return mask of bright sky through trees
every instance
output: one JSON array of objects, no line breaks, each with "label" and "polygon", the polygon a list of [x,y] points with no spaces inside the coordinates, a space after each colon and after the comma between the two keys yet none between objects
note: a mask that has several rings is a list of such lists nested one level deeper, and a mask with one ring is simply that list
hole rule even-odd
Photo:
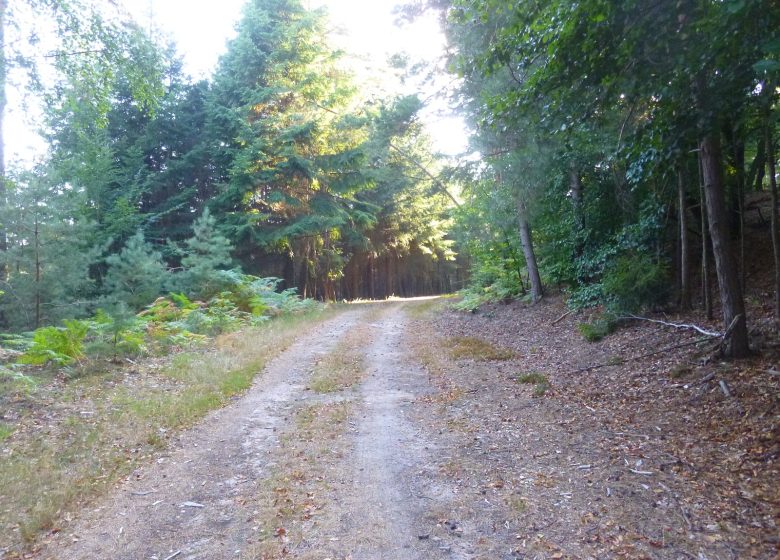
[{"label": "bright sky through trees", "polygon": [[[387,60],[392,54],[405,53],[411,65],[421,61],[433,62],[441,56],[445,42],[437,23],[432,16],[402,27],[396,25],[393,10],[398,0],[307,0],[307,8],[326,8],[333,23],[332,42],[346,52],[345,61],[364,86],[363,95],[370,95],[370,91],[402,93],[421,93],[421,98],[428,98],[445,87],[441,80],[424,83],[422,78],[401,83],[397,74],[387,68]],[[186,70],[195,78],[209,78],[225,49],[226,43],[234,34],[234,27],[240,16],[244,0],[123,0],[125,8],[143,26],[172,39],[184,60]],[[37,111],[21,108],[21,99],[17,93],[9,91],[10,105],[6,133],[13,140],[8,147],[8,161],[31,159],[45,150],[45,144],[35,133]],[[462,119],[451,115],[444,102],[433,100],[422,114],[433,138],[435,149],[447,154],[456,154],[465,150],[467,136]]]},{"label": "bright sky through trees", "polygon": [[[423,85],[422,80],[401,84],[393,72],[387,70],[387,60],[392,54],[403,53],[408,56],[411,64],[421,61],[433,62],[441,56],[445,47],[445,40],[433,15],[422,18],[413,24],[400,27],[395,24],[394,8],[399,0],[308,0],[305,4],[311,9],[325,7],[333,24],[332,41],[347,53],[346,59],[351,69],[367,87],[386,91],[408,93],[421,92],[424,99],[444,87],[438,81]],[[138,21],[170,36],[176,43],[185,60],[186,68],[194,77],[208,77],[215,67],[219,56],[224,52],[226,41],[233,36],[235,24],[239,19],[244,0],[222,0],[218,3],[208,0],[124,0],[127,8]],[[443,103],[432,103],[425,116],[437,149],[448,154],[460,153],[465,149],[466,133],[461,119],[450,116]]]}]

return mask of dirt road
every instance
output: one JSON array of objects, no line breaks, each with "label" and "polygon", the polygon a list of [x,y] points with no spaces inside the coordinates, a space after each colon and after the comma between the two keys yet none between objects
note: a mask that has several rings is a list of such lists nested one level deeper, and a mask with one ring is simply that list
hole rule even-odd
[{"label": "dirt road", "polygon": [[[430,538],[430,513],[440,499],[418,483],[418,473],[430,468],[432,449],[406,414],[416,399],[431,392],[425,372],[410,362],[401,341],[405,320],[402,304],[391,304],[379,314],[366,308],[348,312],[324,324],[315,336],[299,341],[272,362],[244,398],[217,412],[178,439],[174,447],[143,468],[68,528],[41,554],[42,558],[95,559],[254,558],[269,554],[311,554],[320,558],[325,550],[337,557],[398,559],[452,557],[444,541]],[[284,471],[280,440],[296,436],[296,413],[341,402],[350,406],[347,427],[329,447],[346,450],[345,454],[321,458],[318,470],[326,469],[330,479],[317,481],[334,495],[334,502],[320,505],[328,513],[311,520],[286,519],[268,506],[257,502],[265,493],[263,485],[277,485],[296,473]],[[332,351],[352,328],[368,331],[363,339],[365,379],[360,385],[337,393],[323,394],[309,390],[308,383],[318,361]],[[307,534],[294,528],[297,523],[310,526]],[[366,325],[368,313],[378,318]]]},{"label": "dirt road", "polygon": [[[544,395],[546,380],[533,387],[518,384],[516,376],[524,361],[475,338],[461,338],[465,351],[440,332],[441,324],[419,319],[430,301],[407,301],[361,305],[324,323],[315,333],[295,343],[267,367],[247,394],[182,435],[169,450],[135,473],[56,536],[36,557],[50,559],[294,559],[369,560],[565,558],[771,558],[772,540],[752,548],[738,533],[710,527],[704,511],[683,508],[686,486],[675,473],[657,469],[653,462],[663,455],[621,455],[621,436],[611,436],[589,406],[575,406]],[[536,341],[529,352],[544,352]]]}]

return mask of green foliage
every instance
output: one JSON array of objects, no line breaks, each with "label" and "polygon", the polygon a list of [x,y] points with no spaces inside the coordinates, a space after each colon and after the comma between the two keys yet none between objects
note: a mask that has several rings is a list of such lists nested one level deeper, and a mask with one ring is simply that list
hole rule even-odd
[{"label": "green foliage", "polygon": [[616,312],[624,312],[633,313],[638,312],[645,308],[658,306],[667,302],[671,292],[669,275],[667,267],[642,253],[622,255],[607,270],[602,281],[603,291],[609,303],[609,307]]},{"label": "green foliage", "polygon": [[606,312],[591,323],[579,323],[578,329],[587,342],[597,342],[601,340],[605,337],[614,332],[617,327],[617,319],[613,314]]},{"label": "green foliage", "polygon": [[529,372],[518,375],[517,380],[518,383],[527,384],[533,384],[548,383],[547,378],[544,374],[537,372]]},{"label": "green foliage", "polygon": [[86,349],[87,353],[92,356],[109,355],[115,359],[121,356],[129,356],[144,353],[145,333],[145,323],[138,317],[129,311],[126,306],[120,304],[111,309],[109,312],[100,309],[90,323],[90,330],[91,340]]},{"label": "green foliage", "polygon": [[160,294],[169,274],[160,253],[155,251],[145,240],[142,231],[140,230],[133,235],[119,254],[113,254],[106,258],[108,269],[105,280],[104,286],[110,300],[123,303],[132,309],[139,309]]},{"label": "green foliage", "polygon": [[230,299],[231,293],[225,292],[211,299],[205,309],[194,310],[186,316],[180,324],[190,332],[212,336],[236,330],[242,325],[247,323],[249,318],[247,313],[240,310]]},{"label": "green foliage", "polygon": [[14,367],[8,367],[0,366],[0,395],[10,393],[16,393],[27,394],[38,386],[38,381],[33,377],[15,369]]},{"label": "green foliage", "polygon": [[33,344],[18,360],[19,364],[40,365],[51,363],[60,366],[68,365],[84,358],[84,341],[89,329],[89,324],[83,321],[73,320],[64,320],[64,327],[45,327],[36,330],[33,336]]},{"label": "green foliage", "polygon": [[65,318],[78,317],[84,313],[95,283],[89,278],[89,267],[98,253],[88,244],[94,226],[80,217],[71,193],[61,191],[52,178],[40,175],[43,169],[5,180],[7,205],[0,204],[0,221],[4,229],[7,246],[0,254],[0,265],[7,273],[0,276],[0,313],[6,322],[5,327],[15,331],[31,330],[43,325],[56,323]]},{"label": "green foliage", "polygon": [[175,275],[172,280],[178,289],[186,292],[193,297],[206,299],[222,291],[227,288],[224,275],[220,274],[222,268],[227,267],[232,263],[231,252],[233,248],[228,239],[219,233],[216,228],[216,221],[207,208],[193,225],[194,236],[185,241],[185,255],[182,259],[183,272]]}]

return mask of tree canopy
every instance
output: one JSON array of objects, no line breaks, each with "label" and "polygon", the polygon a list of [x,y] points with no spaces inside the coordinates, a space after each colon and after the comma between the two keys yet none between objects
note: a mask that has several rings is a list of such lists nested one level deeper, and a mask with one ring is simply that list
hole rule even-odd
[{"label": "tree canopy", "polygon": [[[400,7],[405,18],[436,10],[448,41],[446,68],[454,76],[451,103],[470,125],[472,157],[455,162],[436,155],[419,116],[425,105],[417,95],[367,99],[329,41],[327,12],[307,9],[300,0],[250,0],[212,78],[197,82],[186,77],[174,45],[158,45],[135,23],[109,14],[96,3],[19,0],[1,12],[4,37],[20,34],[20,14],[35,8],[47,15],[37,24],[59,39],[49,69],[55,79],[40,80],[28,52],[8,43],[0,75],[6,81],[12,63],[24,68],[46,105],[43,132],[49,147],[44,161],[32,168],[3,172],[1,326],[21,330],[92,312],[112,298],[138,310],[165,291],[182,291],[190,297],[213,297],[232,273],[273,277],[307,297],[330,299],[442,293],[461,288],[467,276],[471,287],[461,305],[467,308],[486,300],[525,297],[536,302],[550,291],[563,290],[572,306],[603,305],[612,316],[665,306],[717,308],[730,335],[728,352],[736,357],[748,352],[744,236],[748,197],[765,191],[772,197],[771,237],[780,271],[776,184],[777,97],[780,78],[780,8],[768,0],[581,1],[427,0]],[[128,288],[131,275],[143,271],[143,286]],[[709,290],[710,277],[717,280],[717,297]],[[776,295],[776,315],[780,325],[780,295]]]}]

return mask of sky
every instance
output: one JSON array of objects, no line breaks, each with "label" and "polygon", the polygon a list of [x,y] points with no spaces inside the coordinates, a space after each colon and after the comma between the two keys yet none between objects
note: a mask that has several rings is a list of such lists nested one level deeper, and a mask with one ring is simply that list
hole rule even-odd
[{"label": "sky", "polygon": [[[331,23],[331,39],[334,45],[345,51],[347,63],[360,80],[392,93],[421,93],[423,98],[428,98],[444,85],[441,80],[428,84],[416,83],[412,80],[401,85],[387,69],[386,62],[390,55],[405,51],[413,63],[423,60],[432,61],[441,57],[445,48],[445,40],[433,15],[402,27],[396,25],[393,10],[399,0],[303,0],[304,5],[311,9],[324,7],[328,12]],[[195,78],[206,78],[210,76],[225,49],[226,41],[234,35],[234,26],[240,17],[243,0],[123,0],[125,6],[141,24],[155,28],[171,37],[184,57],[186,70]],[[435,149],[446,154],[456,154],[466,150],[466,134],[462,120],[452,116],[443,102],[432,102],[422,116],[433,138]]]},{"label": "sky", "polygon": [[[393,7],[401,0],[301,0],[310,9],[324,7],[328,12],[331,23],[331,40],[335,46],[345,51],[345,62],[365,87],[400,94],[420,93],[422,98],[435,98],[435,93],[444,87],[445,77],[428,84],[412,79],[402,83],[385,65],[391,54],[405,53],[411,62],[433,61],[441,57],[445,47],[444,38],[433,15],[403,26],[396,25]],[[234,36],[234,28],[240,17],[244,0],[119,0],[128,12],[143,26],[173,39],[184,61],[186,71],[195,78],[209,78],[216,66],[220,55],[225,52],[227,41]],[[435,150],[451,155],[465,151],[467,136],[462,120],[452,115],[443,101],[433,99],[421,116],[432,137]],[[8,159],[23,162],[44,151],[46,145],[34,134],[34,124],[29,122],[30,110],[22,108],[15,93],[9,91],[9,113],[7,119]]]}]

